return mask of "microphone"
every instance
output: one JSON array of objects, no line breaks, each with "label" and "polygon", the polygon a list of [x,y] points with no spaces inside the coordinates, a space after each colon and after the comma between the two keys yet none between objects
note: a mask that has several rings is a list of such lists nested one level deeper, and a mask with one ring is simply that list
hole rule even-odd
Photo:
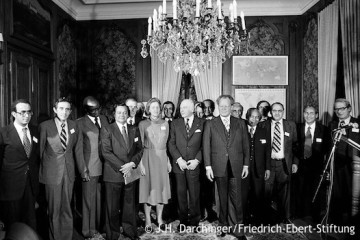
[{"label": "microphone", "polygon": [[356,127],[352,125],[354,124],[350,123],[349,124],[349,125],[340,126],[337,128],[331,131],[333,131],[333,132],[344,129],[347,130],[345,129],[350,129]]}]

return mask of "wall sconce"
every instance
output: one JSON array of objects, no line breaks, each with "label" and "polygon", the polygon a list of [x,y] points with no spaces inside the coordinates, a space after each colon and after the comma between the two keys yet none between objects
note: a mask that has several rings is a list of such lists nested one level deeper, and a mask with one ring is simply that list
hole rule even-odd
[{"label": "wall sconce", "polygon": [[4,41],[2,33],[0,33],[0,66],[2,63],[2,55],[4,48]]}]

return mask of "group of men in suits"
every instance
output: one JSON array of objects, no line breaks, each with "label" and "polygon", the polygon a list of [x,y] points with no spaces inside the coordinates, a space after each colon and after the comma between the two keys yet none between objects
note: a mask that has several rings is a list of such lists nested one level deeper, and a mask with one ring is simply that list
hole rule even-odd
[{"label": "group of men in suits", "polygon": [[[272,104],[262,101],[263,108],[249,108],[245,122],[239,114],[232,116],[233,97],[222,94],[217,100],[220,117],[213,117],[214,103],[210,100],[205,101],[204,119],[194,116],[195,108],[193,100],[185,99],[180,104],[180,118],[173,119],[174,106],[168,102],[165,117],[169,117],[170,129],[168,152],[172,161],[180,226],[191,227],[197,232],[201,216],[201,190],[209,191],[211,196],[212,190],[204,187],[200,172],[204,171],[208,183],[216,183],[219,202],[219,226],[230,227],[217,233],[221,236],[232,234],[239,239],[245,239],[244,229],[235,227],[245,223],[265,223],[266,203],[274,202],[279,214],[279,221],[287,221],[290,217],[290,196],[293,179],[297,182],[298,194],[303,200],[298,202],[303,214],[312,216],[317,223],[320,217],[319,202],[310,203],[331,144],[330,130],[317,121],[318,115],[316,108],[308,105],[303,111],[305,123],[298,124],[284,119],[284,105],[278,102]],[[71,102],[63,97],[54,104],[55,117],[40,124],[39,130],[29,125],[32,115],[31,104],[26,100],[21,99],[14,102],[11,109],[14,122],[0,130],[0,218],[8,226],[17,221],[23,221],[36,230],[35,204],[40,182],[44,184],[49,218],[49,239],[71,239],[73,231],[73,218],[70,204],[72,197],[76,168],[82,179],[82,235],[88,239],[98,233],[101,211],[101,182],[104,181],[106,210],[105,225],[107,239],[116,240],[120,235],[120,224],[123,229],[123,234],[131,239],[139,239],[137,231],[137,220],[136,181],[125,184],[125,178],[129,177],[140,162],[143,148],[137,124],[140,120],[136,113],[136,100],[130,99],[124,104],[117,104],[114,108],[114,122],[109,124],[106,118],[100,114],[100,104],[94,97],[86,97],[82,103],[86,114],[76,121],[68,120],[72,107]],[[350,215],[352,176],[351,164],[354,152],[345,142],[339,141],[335,154],[333,197],[331,214],[342,223],[346,223]],[[339,120],[331,123],[330,128],[334,132],[339,131],[349,139],[360,142],[358,119],[351,117],[351,104],[345,99],[337,99],[333,108]],[[271,119],[263,115],[271,112]]]}]

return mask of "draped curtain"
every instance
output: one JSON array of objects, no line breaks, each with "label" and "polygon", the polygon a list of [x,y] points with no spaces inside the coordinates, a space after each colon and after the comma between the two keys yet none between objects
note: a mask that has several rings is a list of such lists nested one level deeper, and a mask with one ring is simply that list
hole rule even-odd
[{"label": "draped curtain", "polygon": [[344,69],[344,76],[345,94],[347,99],[349,100],[352,107],[352,113],[354,117],[358,117],[360,113],[359,111],[360,105],[360,88],[359,84],[360,78],[360,0],[340,0],[340,20],[342,44],[343,59]]},{"label": "draped curtain", "polygon": [[182,72],[175,72],[172,59],[168,59],[165,63],[162,63],[158,57],[156,52],[153,52],[151,59],[151,65],[152,87],[152,97],[158,97],[162,103],[166,101],[171,101],[177,106],[180,88],[181,82]]},{"label": "draped curtain", "polygon": [[[206,99],[210,99],[214,101],[215,102],[217,98],[221,95],[222,91],[222,64],[220,63],[215,66],[215,64],[210,63],[209,67],[204,70],[206,71],[202,72],[202,70],[198,76],[194,76],[194,81],[195,89],[197,96],[198,101],[202,101]],[[215,104],[216,108],[215,109],[214,115],[217,116],[218,114],[217,104]]]},{"label": "draped curtain", "polygon": [[333,104],[335,100],[336,80],[337,75],[338,43],[338,33],[339,11],[338,1],[337,0],[318,14],[318,66],[319,110],[320,118],[324,124],[328,124],[331,120],[333,113]]}]

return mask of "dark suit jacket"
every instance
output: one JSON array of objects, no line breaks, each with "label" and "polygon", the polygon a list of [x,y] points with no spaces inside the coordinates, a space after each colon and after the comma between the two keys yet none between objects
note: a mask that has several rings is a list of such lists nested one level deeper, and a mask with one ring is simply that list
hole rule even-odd
[{"label": "dark suit jacket", "polygon": [[134,126],[127,125],[128,129],[129,149],[127,149],[126,144],[119,128],[116,122],[114,122],[107,127],[101,128],[101,138],[102,152],[104,159],[104,168],[103,177],[104,181],[109,182],[124,182],[123,174],[119,171],[122,165],[130,162],[134,162],[137,167],[141,159],[143,153],[143,149],[140,134],[138,127]]},{"label": "dark suit jacket", "polygon": [[[99,153],[101,153],[101,146],[99,142],[100,136],[99,130],[87,115],[77,120],[78,126],[82,134],[83,138],[83,151],[84,159],[86,166],[89,170],[90,176],[95,176],[92,174],[98,172],[102,174],[102,162],[98,162],[98,165],[94,166],[96,169],[89,168],[89,164],[90,160],[95,161],[100,158]],[[106,117],[102,115],[100,115],[101,128],[109,126],[108,121]],[[98,176],[98,174],[95,175]]]},{"label": "dark suit jacket", "polygon": [[[298,133],[298,140],[297,157],[299,160],[299,171],[310,171],[315,172],[320,174],[322,170],[323,166],[325,160],[324,157],[329,150],[329,144],[331,139],[329,129],[317,121],[315,124],[315,129],[313,138],[311,162],[307,162],[304,159],[305,130],[305,123],[301,123],[297,125]],[[310,165],[312,166],[305,166]]]},{"label": "dark suit jacket", "polygon": [[220,117],[216,117],[210,121],[206,121],[203,137],[203,151],[205,167],[207,166],[211,166],[215,177],[224,177],[226,173],[227,163],[230,161],[234,177],[241,178],[243,165],[249,165],[249,157],[250,155],[249,142],[246,125],[244,120],[235,118],[231,116],[230,119],[230,138],[228,146],[227,145],[226,129]]},{"label": "dark suit jacket", "polygon": [[30,157],[28,159],[19,135],[13,123],[4,127],[0,131],[0,200],[7,201],[19,200],[23,195],[25,189],[27,177],[29,175],[33,194],[36,199],[39,188],[39,181],[38,177],[39,171],[39,134],[37,128],[29,125],[30,134],[32,139],[29,139],[32,145]]},{"label": "dark suit jacket", "polygon": [[[185,173],[181,171],[176,161],[181,156],[185,161],[190,160],[196,159],[202,162],[202,138],[204,127],[205,120],[194,117],[193,123],[189,132],[189,138],[187,138],[186,126],[183,118],[176,119],[172,121],[170,129],[170,138],[168,144],[169,151],[172,157],[172,168],[175,173]],[[193,171],[199,171],[199,164],[198,167]]]},{"label": "dark suit jacket", "polygon": [[[298,165],[299,161],[295,154],[297,151],[297,134],[296,125],[294,122],[283,119],[284,145],[284,154],[287,170],[290,175],[292,171],[292,164],[294,164]],[[272,120],[268,120],[263,122],[262,122],[271,138],[271,124]]]},{"label": "dark suit jacket", "polygon": [[[256,126],[256,130],[254,134],[254,165],[255,169],[256,177],[261,178],[263,178],[266,170],[271,170],[271,134],[269,135],[264,125],[260,123]],[[249,132],[248,134],[249,140],[249,144],[251,144],[251,137]]]},{"label": "dark suit jacket", "polygon": [[[338,166],[342,166],[347,164],[351,164],[353,156],[353,148],[343,141],[339,141],[341,142],[338,142],[337,147],[335,153],[335,165]],[[360,134],[359,132],[355,132],[350,128],[351,129],[346,129],[346,134],[344,137],[348,138],[358,143],[360,143]],[[331,121],[329,125],[330,131],[334,130],[334,129],[338,128],[339,121]],[[350,123],[356,123],[360,125],[360,120],[356,118],[351,117],[350,119]],[[339,159],[341,158],[342,160]]]},{"label": "dark suit jacket", "polygon": [[78,170],[82,177],[87,169],[85,165],[83,154],[83,138],[75,121],[67,120],[68,128],[68,141],[66,151],[63,150],[61,143],[59,134],[56,126],[55,119],[51,119],[40,124],[40,155],[41,159],[40,170],[40,174],[39,178],[41,183],[47,184],[59,185],[64,175],[65,165],[67,170],[67,174],[70,181],[75,181],[75,161],[77,166]]}]

